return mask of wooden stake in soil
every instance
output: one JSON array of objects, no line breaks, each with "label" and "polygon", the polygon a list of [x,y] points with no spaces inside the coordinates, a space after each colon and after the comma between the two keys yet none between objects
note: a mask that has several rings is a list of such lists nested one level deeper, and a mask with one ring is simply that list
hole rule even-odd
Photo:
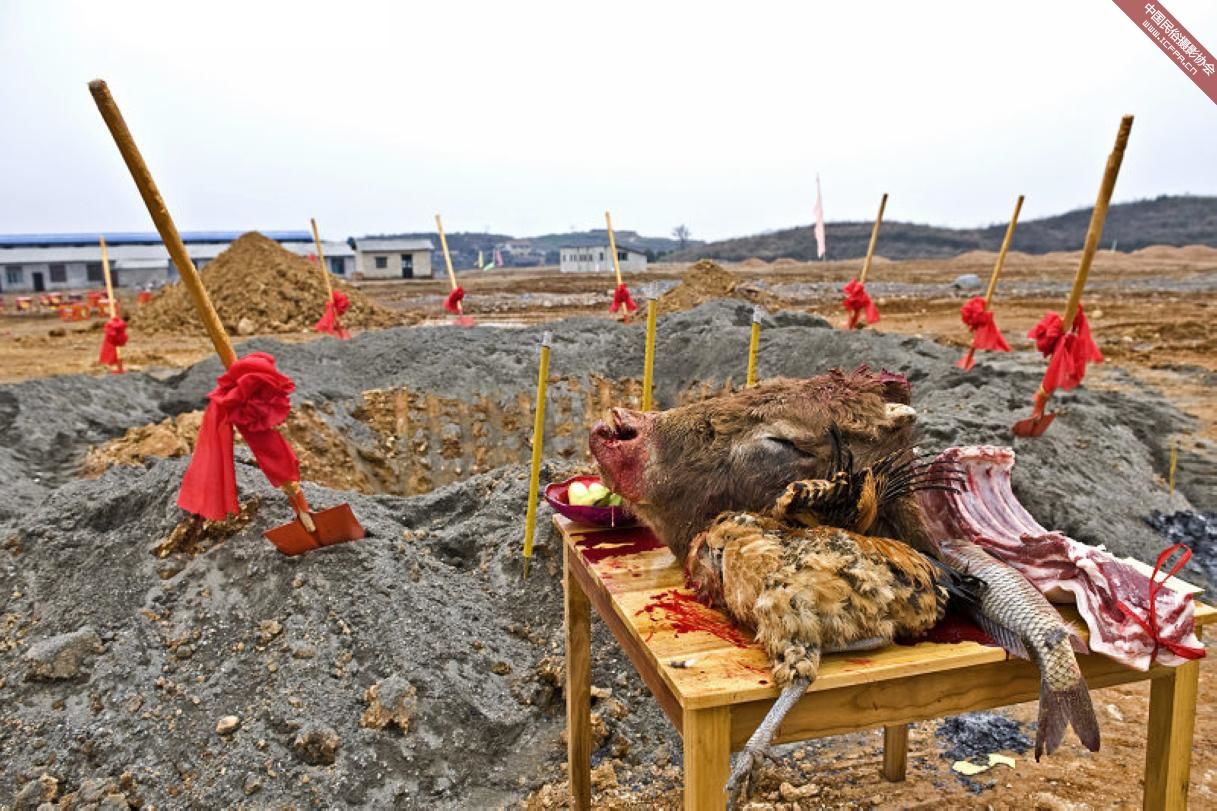
[{"label": "wooden stake in soil", "polygon": [[[219,357],[226,369],[237,361],[236,353],[151,174],[105,82],[95,79],[89,83],[90,92],[129,170],[166,249],[174,263]],[[297,516],[297,522],[269,530],[264,534],[281,550],[288,554],[296,554],[326,545],[362,538],[365,532],[346,504],[315,513],[311,512],[298,481],[288,481],[281,486]]]},{"label": "wooden stake in soil", "polygon": [[610,306],[610,312],[615,313],[621,308],[624,321],[629,322],[630,314],[638,308],[623,281],[611,218],[610,212],[606,210],[605,215],[606,227],[609,243],[609,247],[615,275],[616,283],[612,304]]},{"label": "wooden stake in soil", "polygon": [[[118,318],[117,302],[115,297],[110,266],[108,258],[108,251],[104,235],[99,237],[103,274],[107,295],[109,317],[111,321]],[[124,372],[121,346],[114,346],[113,350],[116,363],[115,370],[118,374]]]},{"label": "wooden stake in soil", "polygon": [[471,324],[472,320],[464,316],[462,303],[464,294],[463,288],[457,282],[442,222],[441,215],[435,214],[435,220],[445,262],[447,274],[450,280],[451,290],[444,304],[445,309],[458,316],[456,323],[463,325]]},{"label": "wooden stake in soil", "polygon": [[756,376],[762,313],[762,309],[756,305],[753,310],[746,376],[746,387],[754,387],[757,382]]},{"label": "wooden stake in soil", "polygon": [[318,259],[326,289],[327,301],[331,300],[333,296],[333,290],[329,271],[326,265],[326,261],[315,218],[310,218],[310,222],[318,257]]},{"label": "wooden stake in soil", "polygon": [[846,306],[849,313],[845,326],[848,330],[855,328],[860,317],[865,311],[867,323],[873,323],[879,319],[878,311],[864,289],[871,267],[888,195],[885,191],[881,198],[881,203],[873,227],[862,271],[857,280],[853,280],[845,286]]},{"label": "wooden stake in soil", "polygon": [[[986,310],[990,310],[993,297],[1013,236],[1024,199],[1024,195],[1020,194],[1016,201],[1016,205],[1004,236],[1003,241],[988,284],[984,298],[984,305]],[[963,359],[957,363],[959,367],[969,371],[974,364],[975,346],[971,346]]]},{"label": "wooden stake in soil", "polygon": [[540,351],[538,378],[533,433],[530,476],[523,553],[523,578],[527,578],[532,557],[544,435],[544,425],[550,353],[552,342],[552,333],[547,331],[543,333]]},{"label": "wooden stake in soil", "polygon": [[[1080,300],[1101,235],[1107,212],[1132,126],[1133,115],[1125,115],[1122,119],[1113,149],[1108,157],[1103,178],[1089,225],[1080,263],[1062,320],[1062,335],[1070,335],[1079,306]],[[1014,434],[1021,437],[1035,437],[1043,434],[1055,418],[1055,413],[1045,414],[1046,405],[1051,395],[1042,382],[1035,395],[1032,416],[1013,425]]]},{"label": "wooden stake in soil", "polygon": [[644,357],[643,389],[641,400],[641,410],[645,412],[652,410],[653,400],[653,373],[657,320],[657,302],[653,294],[647,298],[647,315]]}]

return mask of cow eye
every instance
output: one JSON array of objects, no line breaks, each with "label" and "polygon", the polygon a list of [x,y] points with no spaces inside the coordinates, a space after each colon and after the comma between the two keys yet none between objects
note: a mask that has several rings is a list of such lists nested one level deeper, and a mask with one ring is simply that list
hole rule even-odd
[{"label": "cow eye", "polygon": [[803,451],[791,440],[787,438],[778,436],[765,436],[762,442],[774,447],[801,455],[805,455]]}]

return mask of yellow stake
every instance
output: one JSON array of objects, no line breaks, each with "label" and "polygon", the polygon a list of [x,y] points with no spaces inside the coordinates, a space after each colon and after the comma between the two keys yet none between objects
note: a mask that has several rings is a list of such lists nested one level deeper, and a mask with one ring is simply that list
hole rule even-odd
[{"label": "yellow stake", "polygon": [[[458,286],[453,267],[445,234],[440,215],[436,214],[435,219],[445,261],[447,272],[452,289],[455,290]],[[463,314],[463,308],[462,303],[457,301],[457,309],[459,314]]]},{"label": "yellow stake", "polygon": [[[117,317],[117,305],[113,289],[111,272],[108,257],[108,252],[104,236],[100,236],[99,239],[100,244],[103,274],[106,287],[110,318],[113,319]],[[118,368],[121,369],[122,353],[121,347],[114,347],[116,356],[120,364]]]},{"label": "yellow stake", "polygon": [[532,555],[543,445],[546,395],[552,333],[547,331],[543,335],[541,346],[532,445],[531,468],[525,527],[523,577],[527,579]]},{"label": "yellow stake", "polygon": [[326,262],[315,218],[310,218],[311,226],[320,265],[327,293],[327,303],[333,296],[333,294],[329,271],[326,267]]},{"label": "yellow stake", "polygon": [[762,309],[757,305],[753,311],[746,378],[746,387],[756,386],[756,374],[760,335],[760,323],[762,316]]},{"label": "yellow stake", "polygon": [[1024,200],[1024,195],[1020,194],[1017,199],[1015,208],[1003,240],[986,292],[984,301],[987,310],[990,306],[1000,274],[1004,264],[1012,239],[1013,235]]},{"label": "yellow stake", "polygon": [[619,263],[618,256],[615,244],[615,237],[612,225],[610,212],[606,210],[605,214],[606,226],[609,241],[609,245],[617,284],[619,286],[623,283]]},{"label": "yellow stake", "polygon": [[865,284],[872,262],[873,257],[888,196],[888,193],[883,193],[879,210],[873,226],[872,231],[864,264],[859,280],[859,284]]},{"label": "yellow stake", "polygon": [[1173,498],[1176,480],[1176,473],[1178,457],[1178,443],[1176,438],[1172,443],[1169,460],[1169,472],[1168,476],[1169,486],[1169,495]]},{"label": "yellow stake", "polygon": [[644,361],[643,386],[641,408],[643,412],[652,410],[653,396],[653,373],[655,346],[657,313],[656,299],[652,296],[647,299],[647,316]]}]

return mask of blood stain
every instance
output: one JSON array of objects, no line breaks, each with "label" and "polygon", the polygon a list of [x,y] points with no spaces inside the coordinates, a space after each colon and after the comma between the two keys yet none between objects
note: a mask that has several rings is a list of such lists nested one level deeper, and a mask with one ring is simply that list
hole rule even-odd
[{"label": "blood stain", "polygon": [[998,647],[997,643],[969,619],[955,612],[948,612],[946,616],[930,630],[918,636],[897,638],[896,643],[903,645],[914,645],[921,642],[930,642],[942,644],[957,644],[963,642],[972,642],[993,647]]},{"label": "blood stain", "polygon": [[[661,592],[652,596],[652,601],[637,611],[636,615],[645,613],[654,621],[664,620],[678,637],[681,633],[703,632],[709,633],[740,648],[750,647],[752,642],[726,620],[721,614],[706,607],[693,596],[673,589]],[[654,614],[662,611],[662,616],[658,618]]]},{"label": "blood stain", "polygon": [[575,544],[586,561],[592,565],[609,559],[629,556],[664,548],[664,544],[647,527],[638,526],[585,534]]}]

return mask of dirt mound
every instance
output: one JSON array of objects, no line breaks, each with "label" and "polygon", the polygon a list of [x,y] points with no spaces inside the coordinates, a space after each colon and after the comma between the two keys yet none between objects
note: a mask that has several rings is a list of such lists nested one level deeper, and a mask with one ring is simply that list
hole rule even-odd
[{"label": "dirt mound", "polygon": [[[245,335],[310,331],[324,312],[325,293],[324,282],[316,265],[257,232],[248,232],[201,270],[202,280],[225,327],[233,335]],[[133,329],[145,332],[195,334],[201,330],[193,302],[183,284],[179,282],[168,286],[150,302],[133,312],[130,319]],[[408,318],[375,305],[363,294],[340,279],[332,278],[332,284],[350,298],[351,306],[341,322],[349,328],[387,327],[408,322]]]},{"label": "dirt mound", "polygon": [[967,264],[978,264],[976,263],[991,265],[996,261],[997,256],[997,252],[984,250],[972,250],[961,253],[950,260],[952,263]]},{"label": "dirt mound", "polygon": [[1217,262],[1217,248],[1204,245],[1173,246],[1159,245],[1154,245],[1134,251],[1130,255],[1142,259],[1157,261],[1195,262]]},{"label": "dirt mound", "polygon": [[710,300],[722,298],[740,298],[763,305],[769,304],[772,298],[760,290],[752,287],[713,261],[703,259],[690,266],[683,275],[680,284],[662,295],[657,301],[658,312],[664,314],[691,309]]}]

